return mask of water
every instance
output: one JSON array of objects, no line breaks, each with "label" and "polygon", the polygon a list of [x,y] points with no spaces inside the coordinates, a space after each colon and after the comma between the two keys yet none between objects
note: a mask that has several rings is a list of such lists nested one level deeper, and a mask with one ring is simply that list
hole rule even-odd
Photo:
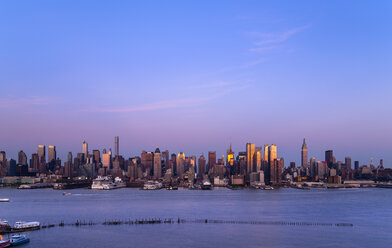
[{"label": "water", "polygon": [[155,191],[145,191],[127,188],[110,191],[96,191],[85,189],[66,190],[73,195],[63,196],[63,191],[48,189],[22,190],[3,188],[0,192],[0,198],[11,198],[11,203],[0,203],[0,218],[6,219],[13,223],[18,220],[31,221],[39,221],[44,224],[75,223],[77,219],[102,223],[106,220],[121,219],[151,218],[196,219],[279,221],[297,222],[352,223],[354,227],[318,226],[296,226],[272,225],[192,223],[176,224],[130,225],[107,226],[99,224],[94,226],[73,226],[57,227],[28,232],[31,242],[23,247],[178,247],[266,247],[392,247],[392,189],[341,189],[335,190],[317,189],[307,190],[285,189],[268,191],[252,190],[240,190],[234,191],[226,189],[207,191],[186,190],[170,191],[165,190]]}]

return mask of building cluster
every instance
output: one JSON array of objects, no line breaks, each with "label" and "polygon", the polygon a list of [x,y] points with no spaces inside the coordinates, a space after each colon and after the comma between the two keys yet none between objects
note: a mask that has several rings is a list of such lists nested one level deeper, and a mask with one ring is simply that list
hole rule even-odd
[{"label": "building cluster", "polygon": [[354,161],[354,169],[352,166],[352,159],[348,156],[345,157],[344,161],[337,161],[333,154],[332,150],[325,151],[325,160],[319,162],[314,156],[308,160],[308,147],[304,138],[301,150],[301,166],[297,168],[294,162],[291,162],[289,167],[285,170],[285,180],[290,181],[302,181],[325,182],[332,184],[341,184],[342,181],[351,180],[367,180],[371,179],[379,181],[388,181],[392,179],[392,169],[384,169],[383,160],[381,159],[378,166],[375,166],[371,158],[370,166],[366,165],[361,165],[360,167],[359,161]]},{"label": "building cluster", "polygon": [[19,152],[17,161],[11,158],[7,159],[4,151],[0,151],[0,177],[12,176],[21,177],[29,176],[34,177],[42,177],[54,175],[65,178],[84,177],[92,178],[109,175],[122,178],[128,182],[134,182],[153,179],[183,185],[193,185],[208,179],[215,185],[268,185],[279,186],[298,181],[309,181],[335,183],[341,183],[342,180],[365,179],[392,180],[392,173],[390,169],[384,169],[382,159],[376,168],[371,161],[370,166],[364,165],[360,166],[358,161],[354,161],[354,169],[350,157],[346,157],[344,162],[336,160],[331,150],[325,152],[325,161],[318,161],[313,157],[308,160],[308,149],[304,139],[301,151],[301,166],[297,167],[293,161],[289,167],[285,168],[284,159],[278,156],[277,148],[275,144],[258,147],[251,143],[247,143],[245,151],[235,154],[231,147],[219,158],[215,151],[210,151],[206,157],[202,154],[198,158],[194,155],[188,156],[182,152],[170,154],[168,150],[161,151],[158,147],[153,151],[142,151],[140,156],[125,158],[119,154],[119,139],[117,135],[114,139],[114,155],[111,149],[95,150],[90,151],[86,140],[82,145],[82,152],[76,154],[75,158],[71,152],[68,153],[67,160],[63,163],[57,156],[55,146],[51,146],[39,145],[36,153],[32,154],[29,160],[23,150]]}]

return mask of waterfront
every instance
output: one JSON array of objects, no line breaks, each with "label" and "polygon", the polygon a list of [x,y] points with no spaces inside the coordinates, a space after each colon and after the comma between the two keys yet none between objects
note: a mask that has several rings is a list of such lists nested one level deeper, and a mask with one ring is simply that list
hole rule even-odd
[{"label": "waterfront", "polygon": [[273,247],[390,247],[392,240],[389,232],[392,228],[392,204],[391,191],[387,189],[340,189],[336,190],[312,189],[307,191],[291,189],[285,189],[269,191],[216,189],[211,191],[195,191],[187,190],[169,191],[165,190],[155,191],[146,191],[125,188],[112,191],[96,191],[85,189],[68,190],[73,195],[63,196],[63,192],[50,189],[22,190],[3,188],[0,192],[1,198],[11,198],[10,203],[0,203],[0,217],[8,220],[12,223],[19,220],[31,221],[36,220],[44,224],[73,223],[77,220],[100,222],[113,219],[166,218],[240,220],[336,223],[352,223],[354,227],[318,226],[290,226],[270,225],[193,223],[175,224],[105,226],[100,224],[93,226],[70,226],[49,228],[28,233],[32,242],[24,247],[101,247],[105,246],[122,247]]}]

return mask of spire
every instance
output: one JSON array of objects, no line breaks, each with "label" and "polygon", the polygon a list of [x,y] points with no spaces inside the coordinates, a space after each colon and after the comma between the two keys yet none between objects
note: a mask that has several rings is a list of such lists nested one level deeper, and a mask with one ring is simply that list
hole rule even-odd
[{"label": "spire", "polygon": [[304,137],[303,142],[302,149],[306,148],[307,150],[307,145]]}]

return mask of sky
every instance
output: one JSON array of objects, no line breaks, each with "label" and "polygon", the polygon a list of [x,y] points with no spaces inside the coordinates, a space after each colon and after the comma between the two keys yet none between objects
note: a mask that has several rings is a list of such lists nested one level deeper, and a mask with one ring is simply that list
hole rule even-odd
[{"label": "sky", "polygon": [[81,152],[83,139],[89,142],[89,149],[114,148],[114,136],[120,136],[120,151],[126,158],[139,155],[142,150],[154,151],[156,146],[171,153],[183,152],[187,155],[207,155],[209,151],[216,151],[219,158],[232,143],[234,152],[245,151],[247,141],[260,146],[277,143],[279,157],[285,157],[286,167],[291,160],[300,163],[300,149],[304,137],[307,141],[310,156],[324,161],[324,150],[333,149],[337,160],[344,161],[345,155],[368,165],[373,157],[377,166],[380,158],[387,168],[392,166],[392,1],[304,1],[202,1],[88,1],[61,0],[57,1],[22,1],[2,0],[0,6],[0,150],[5,150],[8,157],[17,158],[18,150],[23,150],[29,155],[36,151],[39,144],[56,145],[58,156],[64,161],[68,152]]}]

